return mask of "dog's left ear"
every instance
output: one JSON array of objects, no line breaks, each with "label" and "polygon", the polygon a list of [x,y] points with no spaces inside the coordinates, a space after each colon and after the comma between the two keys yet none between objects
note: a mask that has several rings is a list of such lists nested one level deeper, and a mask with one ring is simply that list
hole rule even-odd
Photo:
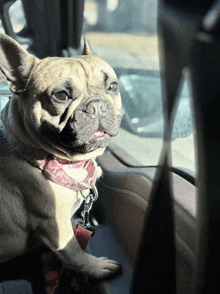
[{"label": "dog's left ear", "polygon": [[95,55],[95,54],[92,48],[91,44],[86,36],[84,36],[84,48],[82,54],[83,55]]},{"label": "dog's left ear", "polygon": [[4,34],[0,34],[0,68],[5,75],[8,81],[9,87],[12,92],[19,95],[26,87],[30,74],[33,68],[39,61],[36,57],[30,54],[21,46],[14,40],[8,36]]}]

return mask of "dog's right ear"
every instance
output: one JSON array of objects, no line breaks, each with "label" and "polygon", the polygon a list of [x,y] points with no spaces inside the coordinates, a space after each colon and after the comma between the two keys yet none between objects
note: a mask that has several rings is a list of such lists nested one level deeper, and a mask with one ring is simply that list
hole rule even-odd
[{"label": "dog's right ear", "polygon": [[84,46],[83,50],[82,55],[95,55],[95,54],[92,48],[91,44],[88,39],[87,36],[84,36]]},{"label": "dog's right ear", "polygon": [[20,94],[26,87],[30,74],[33,68],[39,61],[36,57],[30,54],[20,45],[14,40],[8,36],[0,33],[0,68],[5,75],[8,81],[9,87],[12,92],[16,94]]}]

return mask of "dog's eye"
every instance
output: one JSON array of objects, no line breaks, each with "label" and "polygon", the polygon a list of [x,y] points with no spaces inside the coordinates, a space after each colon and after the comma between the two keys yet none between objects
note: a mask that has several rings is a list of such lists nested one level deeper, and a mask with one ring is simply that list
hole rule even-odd
[{"label": "dog's eye", "polygon": [[116,92],[118,90],[118,86],[117,82],[114,82],[110,83],[110,84],[107,90],[111,92]]},{"label": "dog's eye", "polygon": [[69,99],[69,98],[66,92],[65,91],[61,91],[59,92],[54,96],[59,100],[60,100],[64,101]]}]

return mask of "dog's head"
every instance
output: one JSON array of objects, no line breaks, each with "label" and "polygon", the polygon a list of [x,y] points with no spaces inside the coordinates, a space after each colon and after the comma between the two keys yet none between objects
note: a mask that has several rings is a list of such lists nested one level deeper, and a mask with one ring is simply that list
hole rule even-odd
[{"label": "dog's head", "polygon": [[62,152],[68,156],[77,160],[88,153],[87,158],[99,155],[103,152],[109,141],[111,136],[115,136],[118,132],[123,112],[121,108],[121,99],[115,72],[108,64],[94,55],[89,42],[85,39],[84,49],[82,56],[68,58],[56,57],[50,57],[40,60],[26,51],[16,42],[6,35],[0,35],[0,67],[7,78],[11,91],[19,96],[19,107],[18,111],[21,113],[23,124],[32,138],[42,138],[44,142]]}]

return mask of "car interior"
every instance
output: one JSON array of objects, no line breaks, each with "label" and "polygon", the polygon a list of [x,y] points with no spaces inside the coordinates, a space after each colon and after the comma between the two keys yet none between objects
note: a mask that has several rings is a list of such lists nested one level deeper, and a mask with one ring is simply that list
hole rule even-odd
[{"label": "car interior", "polygon": [[[95,233],[89,243],[88,252],[96,256],[106,256],[116,260],[123,265],[123,273],[115,279],[104,281],[91,281],[74,274],[70,278],[75,281],[76,287],[69,292],[64,280],[64,286],[59,293],[91,293],[114,294],[168,293],[187,294],[220,293],[219,263],[220,259],[220,134],[219,130],[220,118],[218,111],[220,92],[219,72],[220,66],[220,44],[219,39],[220,1],[144,0],[52,0],[46,1],[20,0],[0,0],[1,32],[11,36],[37,57],[57,56],[72,57],[82,53],[82,35],[87,35],[97,56],[108,62],[114,69],[117,75],[125,113],[119,134],[113,138],[103,154],[96,160],[104,173],[97,183],[99,198],[94,204],[91,213],[91,221],[96,228]],[[49,285],[45,286],[44,275],[45,268],[41,262],[41,257],[46,247],[40,247],[32,252],[0,265],[0,293],[48,293]],[[4,76],[0,74],[0,108],[3,108],[11,94]],[[72,218],[74,222],[80,217],[79,213]]]}]

